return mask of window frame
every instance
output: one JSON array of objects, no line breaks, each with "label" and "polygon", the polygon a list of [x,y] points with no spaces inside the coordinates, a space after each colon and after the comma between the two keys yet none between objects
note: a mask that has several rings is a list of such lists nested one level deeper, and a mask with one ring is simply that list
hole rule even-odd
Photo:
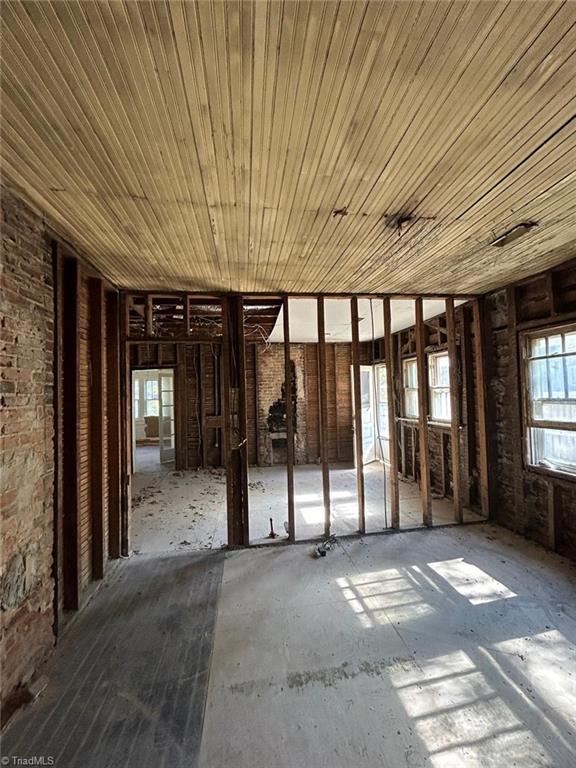
[{"label": "window frame", "polygon": [[[143,401],[144,405],[143,412],[143,417],[160,417],[160,398],[158,377],[145,377],[143,381],[144,397]],[[156,396],[148,397],[148,384],[156,385]],[[158,413],[148,413],[148,403],[157,403]]]},{"label": "window frame", "polygon": [[[532,403],[529,366],[530,360],[539,359],[561,359],[576,353],[572,352],[564,352],[553,355],[546,354],[531,356],[530,351],[530,344],[533,339],[559,335],[576,331],[576,321],[557,325],[547,324],[535,329],[520,331],[519,336],[521,402],[522,406],[522,436],[523,444],[522,459],[524,467],[529,471],[561,478],[568,481],[576,482],[576,471],[571,471],[558,466],[550,467],[534,463],[531,435],[531,429],[545,429],[572,432],[576,432],[576,422],[564,421],[535,420],[532,415]],[[548,398],[552,400],[557,399],[561,402],[572,401],[574,398]]]},{"label": "window frame", "polygon": [[[443,349],[435,352],[431,352],[427,354],[427,373],[428,395],[428,402],[429,422],[436,423],[442,425],[450,425],[452,420],[451,405],[450,394],[451,396],[450,377],[447,386],[441,385],[432,385],[433,360],[442,357],[446,357],[450,368],[450,359],[448,349]],[[436,416],[433,412],[433,399],[432,395],[434,390],[439,390],[446,391],[448,395],[448,404],[449,414],[447,418]]]},{"label": "window frame", "polygon": [[[419,390],[418,383],[418,363],[416,355],[402,358],[402,394],[403,392],[402,403],[403,417],[406,419],[416,421],[419,419],[419,401],[418,394]],[[416,387],[407,387],[406,384],[405,367],[410,363],[414,363],[416,372]],[[408,414],[406,407],[406,392],[414,392],[416,396],[416,414]]]}]

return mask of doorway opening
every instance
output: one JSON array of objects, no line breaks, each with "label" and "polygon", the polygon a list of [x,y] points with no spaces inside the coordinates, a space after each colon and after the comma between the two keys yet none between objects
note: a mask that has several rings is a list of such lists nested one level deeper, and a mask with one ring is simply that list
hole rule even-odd
[{"label": "doorway opening", "polygon": [[174,470],[175,450],[174,383],[174,370],[170,369],[160,369],[136,370],[132,372],[132,419],[133,473],[158,473]]}]

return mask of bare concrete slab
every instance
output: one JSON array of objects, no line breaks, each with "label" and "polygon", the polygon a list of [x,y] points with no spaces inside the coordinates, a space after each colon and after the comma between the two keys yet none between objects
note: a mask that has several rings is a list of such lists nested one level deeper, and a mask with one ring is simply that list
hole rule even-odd
[{"label": "bare concrete slab", "polygon": [[200,761],[201,768],[300,768],[421,767],[444,768],[573,767],[576,763],[576,585],[574,565],[494,526],[482,525],[346,540],[324,558],[313,560],[308,545],[237,552],[226,557]]}]

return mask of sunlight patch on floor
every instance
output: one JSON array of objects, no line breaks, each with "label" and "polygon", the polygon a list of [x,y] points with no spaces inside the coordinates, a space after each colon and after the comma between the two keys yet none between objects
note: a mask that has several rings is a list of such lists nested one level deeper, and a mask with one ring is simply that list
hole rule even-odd
[{"label": "sunlight patch on floor", "polygon": [[394,671],[391,677],[403,707],[414,723],[415,731],[429,752],[431,764],[437,768],[499,768],[505,765],[529,766],[534,764],[531,758],[537,754],[539,766],[545,765],[552,766],[553,762],[541,743],[521,719],[490,684],[483,673],[478,669],[468,654],[461,650],[420,664],[420,669],[413,669]]},{"label": "sunlight patch on floor", "polygon": [[394,568],[382,571],[337,578],[336,582],[342,590],[343,595],[364,626],[370,628],[433,613],[435,609],[423,600],[421,594],[404,572]]},{"label": "sunlight patch on floor", "polygon": [[430,568],[447,581],[453,589],[466,598],[474,605],[492,602],[496,600],[514,598],[516,594],[477,566],[467,562],[462,558],[455,559],[428,564]]}]

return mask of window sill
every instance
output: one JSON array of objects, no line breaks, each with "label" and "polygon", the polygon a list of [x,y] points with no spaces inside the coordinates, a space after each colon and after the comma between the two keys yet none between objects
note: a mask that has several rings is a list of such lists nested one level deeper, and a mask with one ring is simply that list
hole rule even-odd
[{"label": "window sill", "polygon": [[576,483],[576,473],[572,473],[535,465],[527,465],[525,468],[527,472],[545,476],[572,483]]}]

